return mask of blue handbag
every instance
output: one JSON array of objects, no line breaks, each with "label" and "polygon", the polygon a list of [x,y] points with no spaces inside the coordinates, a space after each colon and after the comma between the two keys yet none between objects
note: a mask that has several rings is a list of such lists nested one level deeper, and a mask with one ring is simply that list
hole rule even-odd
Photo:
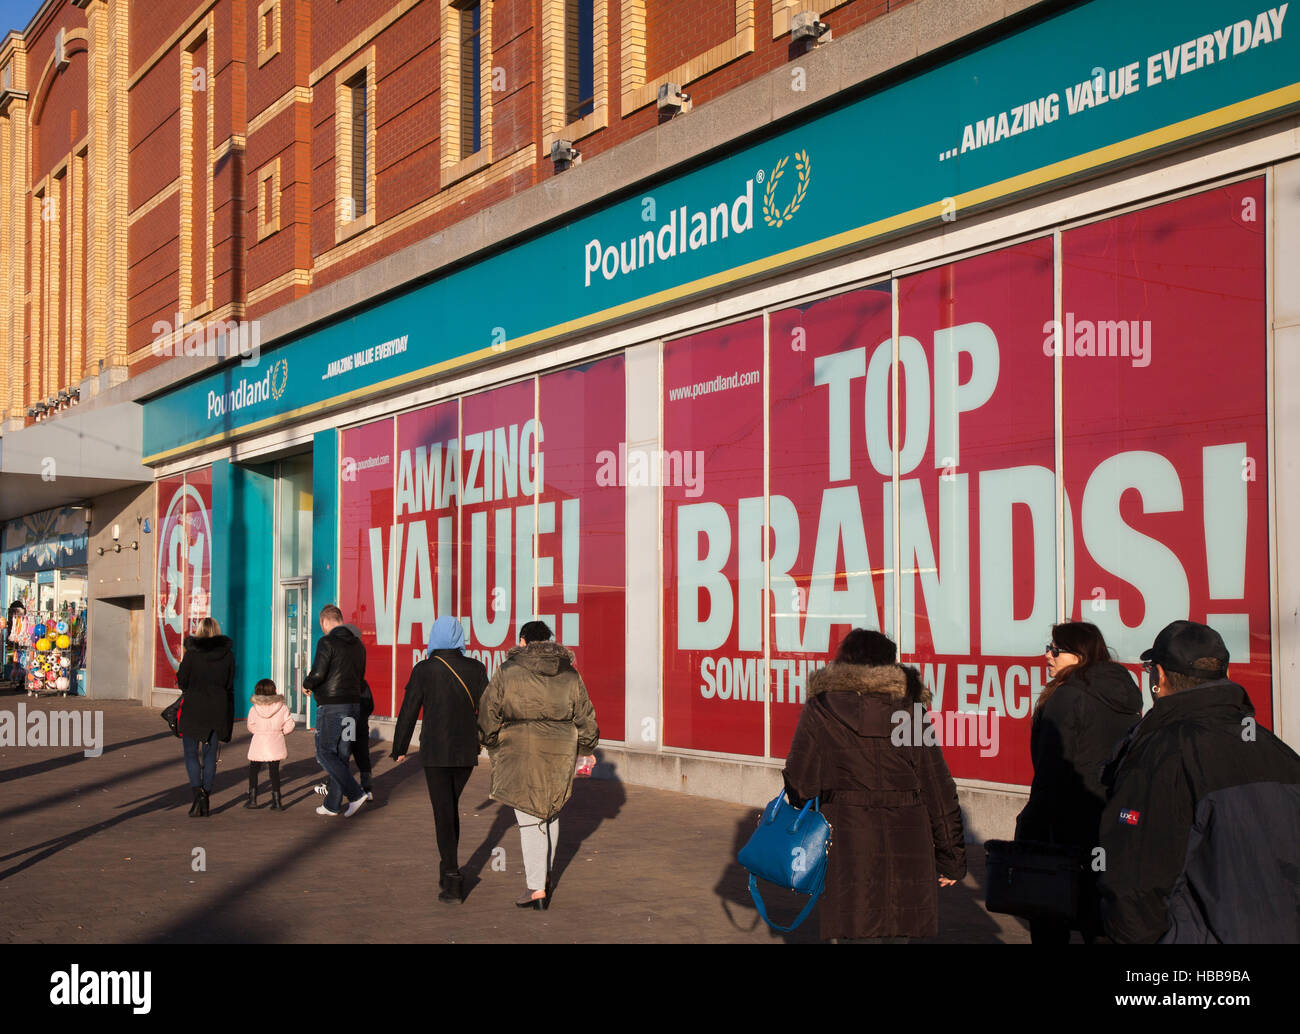
[{"label": "blue handbag", "polygon": [[[749,889],[759,914],[771,928],[780,932],[789,932],[797,928],[811,912],[823,890],[832,829],[820,811],[819,798],[814,798],[797,810],[787,802],[784,790],[765,807],[755,831],[738,856],[738,861],[749,873]],[[790,926],[784,927],[770,921],[757,886],[759,877],[787,889],[810,895],[810,900]]]}]

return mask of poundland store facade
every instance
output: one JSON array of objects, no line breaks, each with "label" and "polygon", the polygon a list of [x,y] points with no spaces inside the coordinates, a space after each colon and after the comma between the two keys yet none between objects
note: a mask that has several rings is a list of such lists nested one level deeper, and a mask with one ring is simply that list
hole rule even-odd
[{"label": "poundland store facade", "polygon": [[[923,669],[976,830],[1006,832],[1032,772],[1027,749],[1031,705],[1045,680],[1043,649],[1056,620],[1096,622],[1135,673],[1138,655],[1168,620],[1189,617],[1219,628],[1263,722],[1300,744],[1300,685],[1295,670],[1300,561],[1281,530],[1300,525],[1293,465],[1300,425],[1300,15],[1257,1],[1093,2],[1054,12],[874,81],[853,70],[879,61],[852,35],[807,57],[808,81],[842,84],[822,96],[770,101],[780,120],[745,126],[746,90],[773,89],[773,77],[659,130],[651,177],[612,185],[599,158],[511,201],[541,210],[558,197],[603,199],[564,221],[549,221],[481,253],[425,262],[420,280],[294,304],[255,366],[237,362],[146,401],[144,459],[158,474],[155,687],[172,688],[182,632],[194,615],[212,612],[236,640],[244,697],[261,676],[299,680],[316,631],[313,613],[335,599],[363,632],[378,715],[395,715],[433,620],[454,613],[491,671],[516,639],[520,623],[540,616],[574,649],[621,778],[757,803],[777,782],[810,676],[852,625],[883,629]],[[709,117],[730,142],[683,165],[662,157]]]}]

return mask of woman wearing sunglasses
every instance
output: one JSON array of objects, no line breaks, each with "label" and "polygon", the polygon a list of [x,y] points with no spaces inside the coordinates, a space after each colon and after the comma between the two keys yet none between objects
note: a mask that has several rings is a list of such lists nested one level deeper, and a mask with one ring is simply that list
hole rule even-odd
[{"label": "woman wearing sunglasses", "polygon": [[[1101,631],[1089,622],[1068,622],[1055,625],[1044,655],[1050,677],[1034,708],[1029,745],[1034,772],[1029,800],[1017,819],[1016,839],[1079,847],[1091,863],[1106,797],[1099,775],[1115,746],[1141,717],[1141,693],[1130,672],[1112,660]],[[1068,943],[1071,929],[1079,929],[1087,943],[1101,932],[1095,887],[1095,873],[1089,863],[1079,913],[1074,923],[1031,921],[1031,938],[1034,943]]]}]

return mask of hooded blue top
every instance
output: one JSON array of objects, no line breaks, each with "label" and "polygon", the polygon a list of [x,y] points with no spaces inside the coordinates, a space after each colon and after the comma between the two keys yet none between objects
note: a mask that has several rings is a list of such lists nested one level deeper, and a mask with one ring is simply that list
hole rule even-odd
[{"label": "hooded blue top", "polygon": [[437,619],[431,628],[427,648],[429,653],[441,649],[458,649],[463,656],[466,652],[464,641],[464,633],[462,623],[458,618],[451,616],[445,616]]}]

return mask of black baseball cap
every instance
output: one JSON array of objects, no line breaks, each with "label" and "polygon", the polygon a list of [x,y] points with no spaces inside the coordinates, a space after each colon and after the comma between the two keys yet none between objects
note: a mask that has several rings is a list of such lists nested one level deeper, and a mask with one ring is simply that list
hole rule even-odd
[{"label": "black baseball cap", "polygon": [[[1187,675],[1220,676],[1226,674],[1229,661],[1229,653],[1221,636],[1209,626],[1186,620],[1177,620],[1165,626],[1157,636],[1151,648],[1141,654],[1141,660],[1145,662],[1155,662],[1169,671]],[[1221,666],[1217,672],[1194,666],[1195,662],[1204,658],[1211,658],[1220,662]]]}]

